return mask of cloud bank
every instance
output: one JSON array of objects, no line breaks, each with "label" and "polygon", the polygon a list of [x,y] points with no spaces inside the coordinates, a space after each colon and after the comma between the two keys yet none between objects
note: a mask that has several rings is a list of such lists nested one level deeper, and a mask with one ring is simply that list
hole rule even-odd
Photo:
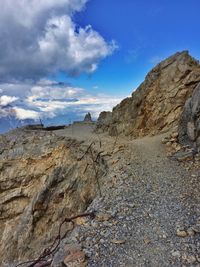
[{"label": "cloud bank", "polygon": [[[99,114],[102,110],[110,110],[123,99],[122,98],[116,97],[112,97],[102,94],[89,94],[85,89],[77,87],[73,87],[69,84],[61,83],[54,81],[46,80],[42,79],[36,83],[29,84],[19,83],[2,85],[3,89],[1,94],[0,92],[0,109],[3,108],[3,112],[0,116],[5,116],[6,112],[5,107],[9,104],[8,113],[12,112],[16,119],[21,120],[31,119],[38,122],[41,118],[44,122],[48,119],[58,118],[60,116],[64,116],[66,124],[67,122],[82,118],[87,112],[91,112],[94,118],[97,118]],[[21,95],[15,96],[16,90],[16,87],[18,92],[20,88],[26,88]],[[9,89],[13,87],[13,91]],[[9,95],[5,95],[6,91]]]},{"label": "cloud bank", "polygon": [[82,88],[78,88],[70,84],[50,80],[46,77],[52,77],[58,73],[63,72],[67,75],[75,76],[84,73],[91,73],[96,70],[101,60],[113,53],[117,46],[114,41],[107,42],[102,36],[89,25],[85,27],[81,27],[74,22],[74,14],[83,10],[86,6],[87,0],[5,0],[1,2],[0,15],[0,118],[11,117],[20,120],[32,120],[37,121],[40,119],[47,120],[62,117],[71,120],[82,117],[85,112],[91,112],[96,118],[101,110],[109,110],[122,99],[113,98],[103,95],[93,95],[89,94]]},{"label": "cloud bank", "polygon": [[101,59],[105,58],[115,50],[116,46],[114,41],[107,43],[102,36],[89,25],[84,28],[78,27],[73,21],[73,14],[82,10],[85,6],[87,0],[47,0],[43,1],[35,0],[5,0],[1,2],[0,17],[0,78],[3,83],[11,80],[22,80],[33,79],[38,80],[39,78],[54,74],[58,71],[63,71],[68,74],[77,75],[84,72],[89,73],[95,71]]}]

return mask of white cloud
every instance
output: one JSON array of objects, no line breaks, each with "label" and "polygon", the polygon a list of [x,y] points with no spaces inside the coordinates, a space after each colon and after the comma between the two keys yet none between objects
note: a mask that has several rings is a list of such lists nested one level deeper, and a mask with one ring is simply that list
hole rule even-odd
[{"label": "white cloud", "polygon": [[21,108],[17,107],[14,107],[13,110],[14,110],[16,114],[16,118],[22,120],[30,119],[37,120],[39,119],[40,115],[40,113],[35,111]]},{"label": "white cloud", "polygon": [[81,94],[77,93],[75,101],[69,101],[67,98],[64,102],[62,98],[57,100],[49,99],[49,101],[46,100],[44,101],[40,99],[34,99],[34,101],[31,100],[33,99],[28,98],[29,104],[29,106],[36,109],[37,108],[41,113],[41,117],[51,118],[59,115],[60,114],[66,114],[71,111],[76,112],[76,111],[82,114],[87,112],[91,112],[95,118],[97,118],[100,112],[104,110],[109,111],[122,100],[122,98],[114,97],[103,95],[95,95],[97,96],[87,95],[85,91],[84,90]]},{"label": "white cloud", "polygon": [[43,1],[33,0],[5,0],[1,2],[0,17],[0,72],[1,80],[10,81],[9,79],[25,80],[28,79],[38,79],[61,70],[69,74],[76,75],[83,72],[90,73],[96,70],[100,60],[111,54],[117,47],[114,41],[107,43],[101,35],[89,26],[82,28],[77,26],[73,21],[73,13],[82,10],[85,6],[87,0],[47,0]]},{"label": "white cloud", "polygon": [[[24,84],[23,90],[25,87],[26,89],[21,95],[20,99],[15,97],[15,92],[14,88],[21,88],[21,84],[5,84],[5,87],[3,87],[4,92],[11,94],[4,97],[4,104],[11,103],[11,108],[5,112],[5,110],[0,113],[0,117],[4,117],[5,115],[10,113],[18,119],[23,120],[30,119],[37,120],[40,118],[44,120],[62,117],[67,118],[81,118],[86,112],[91,112],[93,117],[97,118],[100,112],[104,110],[109,111],[122,100],[122,98],[116,97],[100,94],[90,94],[82,88],[74,87],[71,85],[61,83],[61,84],[54,81],[42,80],[37,83]],[[9,89],[13,88],[13,90]]]},{"label": "white cloud", "polygon": [[29,98],[28,96],[29,101],[33,101],[38,99],[41,98],[51,100],[58,99],[67,100],[68,98],[72,98],[80,94],[85,90],[81,88],[78,88],[66,85],[59,85],[59,84],[55,82],[54,84],[42,85],[37,85],[37,84],[30,89]]},{"label": "white cloud", "polygon": [[7,105],[12,103],[16,101],[17,99],[18,101],[18,97],[12,96],[2,95],[4,96],[0,96],[0,106],[7,106]]}]

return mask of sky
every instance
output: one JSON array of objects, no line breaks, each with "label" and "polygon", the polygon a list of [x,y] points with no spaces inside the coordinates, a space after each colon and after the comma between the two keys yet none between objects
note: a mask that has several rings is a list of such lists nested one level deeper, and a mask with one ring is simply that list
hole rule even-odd
[{"label": "sky", "polygon": [[47,124],[64,124],[76,120],[82,119],[86,112],[91,112],[93,117],[97,118],[100,112],[104,110],[110,110],[124,98],[129,96],[144,79],[146,74],[158,63],[162,60],[178,51],[189,50],[190,54],[200,60],[200,25],[199,16],[200,4],[199,0],[80,0],[1,0],[0,17],[0,118],[5,118],[11,115],[18,120],[32,120],[37,121],[41,119]]}]

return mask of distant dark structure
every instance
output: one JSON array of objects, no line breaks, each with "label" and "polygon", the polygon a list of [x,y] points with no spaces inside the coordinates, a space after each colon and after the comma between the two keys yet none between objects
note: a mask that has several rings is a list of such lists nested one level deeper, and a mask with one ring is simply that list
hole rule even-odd
[{"label": "distant dark structure", "polygon": [[92,118],[90,113],[88,113],[85,115],[84,122],[92,122]]}]

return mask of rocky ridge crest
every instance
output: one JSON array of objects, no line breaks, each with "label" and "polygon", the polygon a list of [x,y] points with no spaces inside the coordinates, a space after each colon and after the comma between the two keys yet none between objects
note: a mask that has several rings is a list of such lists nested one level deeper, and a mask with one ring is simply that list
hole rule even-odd
[{"label": "rocky ridge crest", "polygon": [[134,137],[140,137],[148,135],[154,135],[159,133],[168,131],[178,124],[181,115],[186,101],[192,94],[195,88],[200,81],[200,66],[198,61],[191,57],[187,51],[183,51],[175,54],[160,63],[148,73],[144,81],[132,95],[131,97],[125,99],[113,109],[112,113],[108,112],[109,113],[104,112],[100,114],[97,125],[97,131],[108,131],[112,135],[121,134],[126,135],[130,135]]}]

